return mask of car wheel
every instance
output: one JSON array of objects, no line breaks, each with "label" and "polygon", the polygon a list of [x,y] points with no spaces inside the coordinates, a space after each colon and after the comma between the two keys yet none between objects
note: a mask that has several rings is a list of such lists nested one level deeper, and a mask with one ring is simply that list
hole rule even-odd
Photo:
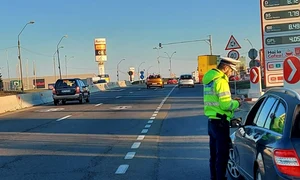
[{"label": "car wheel", "polygon": [[62,100],[62,104],[65,105],[66,104],[66,100]]},{"label": "car wheel", "polygon": [[88,96],[85,100],[88,104],[90,101]]},{"label": "car wheel", "polygon": [[59,101],[58,100],[54,100],[54,104],[55,106],[58,105]]},{"label": "car wheel", "polygon": [[236,165],[235,158],[234,149],[232,148],[230,148],[229,153],[229,158],[227,166],[227,170],[229,175],[230,175],[231,179],[236,180],[241,180],[243,179],[238,170]]}]

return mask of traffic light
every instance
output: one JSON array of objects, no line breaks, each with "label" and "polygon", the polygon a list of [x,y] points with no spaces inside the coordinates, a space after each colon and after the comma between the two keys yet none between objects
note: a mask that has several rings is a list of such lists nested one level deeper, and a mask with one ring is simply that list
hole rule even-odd
[{"label": "traffic light", "polygon": [[162,43],[159,43],[159,48],[162,48]]}]

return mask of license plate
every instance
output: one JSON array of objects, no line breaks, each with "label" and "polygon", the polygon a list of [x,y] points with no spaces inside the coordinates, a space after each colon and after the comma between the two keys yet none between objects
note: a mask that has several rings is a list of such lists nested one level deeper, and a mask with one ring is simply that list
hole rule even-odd
[{"label": "license plate", "polygon": [[151,84],[156,85],[158,83],[153,83]]},{"label": "license plate", "polygon": [[64,93],[70,92],[70,90],[62,90],[63,94]]}]

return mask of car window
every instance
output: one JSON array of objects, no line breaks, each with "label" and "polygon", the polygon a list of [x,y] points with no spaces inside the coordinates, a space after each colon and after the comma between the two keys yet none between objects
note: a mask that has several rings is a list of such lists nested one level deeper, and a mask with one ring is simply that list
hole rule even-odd
[{"label": "car window", "polygon": [[188,75],[183,75],[179,78],[182,79],[192,79],[192,76]]},{"label": "car window", "polygon": [[274,114],[272,114],[272,120],[270,124],[270,130],[277,132],[281,134],[282,134],[285,121],[286,115],[286,110],[285,106],[281,103],[280,102]]},{"label": "car window", "polygon": [[270,129],[270,126],[275,113],[275,111],[278,106],[279,101],[276,101],[276,103],[272,108],[265,123],[264,128],[269,129]]},{"label": "car window", "polygon": [[245,125],[253,125],[253,122],[256,118],[255,117],[259,116],[257,115],[259,111],[260,110],[263,103],[264,103],[265,97],[263,97],[259,99],[253,106],[250,111],[247,115],[245,123]]},{"label": "car window", "polygon": [[64,88],[72,88],[76,87],[76,80],[71,80],[68,79],[64,80],[59,80],[57,81],[55,87],[56,85],[56,89],[57,87]]},{"label": "car window", "polygon": [[254,124],[260,127],[264,127],[264,125],[271,110],[275,103],[276,99],[276,98],[271,96],[269,97],[268,97],[261,110],[259,114],[255,120]]}]

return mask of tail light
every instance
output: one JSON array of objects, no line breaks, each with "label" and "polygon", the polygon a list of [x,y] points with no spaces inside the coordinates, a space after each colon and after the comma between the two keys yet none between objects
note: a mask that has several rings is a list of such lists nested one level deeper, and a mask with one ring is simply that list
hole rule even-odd
[{"label": "tail light", "polygon": [[76,94],[79,94],[80,93],[80,89],[77,85],[76,90]]},{"label": "tail light", "polygon": [[54,89],[53,87],[52,92],[55,96],[56,92],[55,87]]},{"label": "tail light", "polygon": [[299,159],[295,150],[275,150],[274,153],[274,159],[276,166],[280,172],[287,175],[292,176],[300,177],[300,170]]}]

